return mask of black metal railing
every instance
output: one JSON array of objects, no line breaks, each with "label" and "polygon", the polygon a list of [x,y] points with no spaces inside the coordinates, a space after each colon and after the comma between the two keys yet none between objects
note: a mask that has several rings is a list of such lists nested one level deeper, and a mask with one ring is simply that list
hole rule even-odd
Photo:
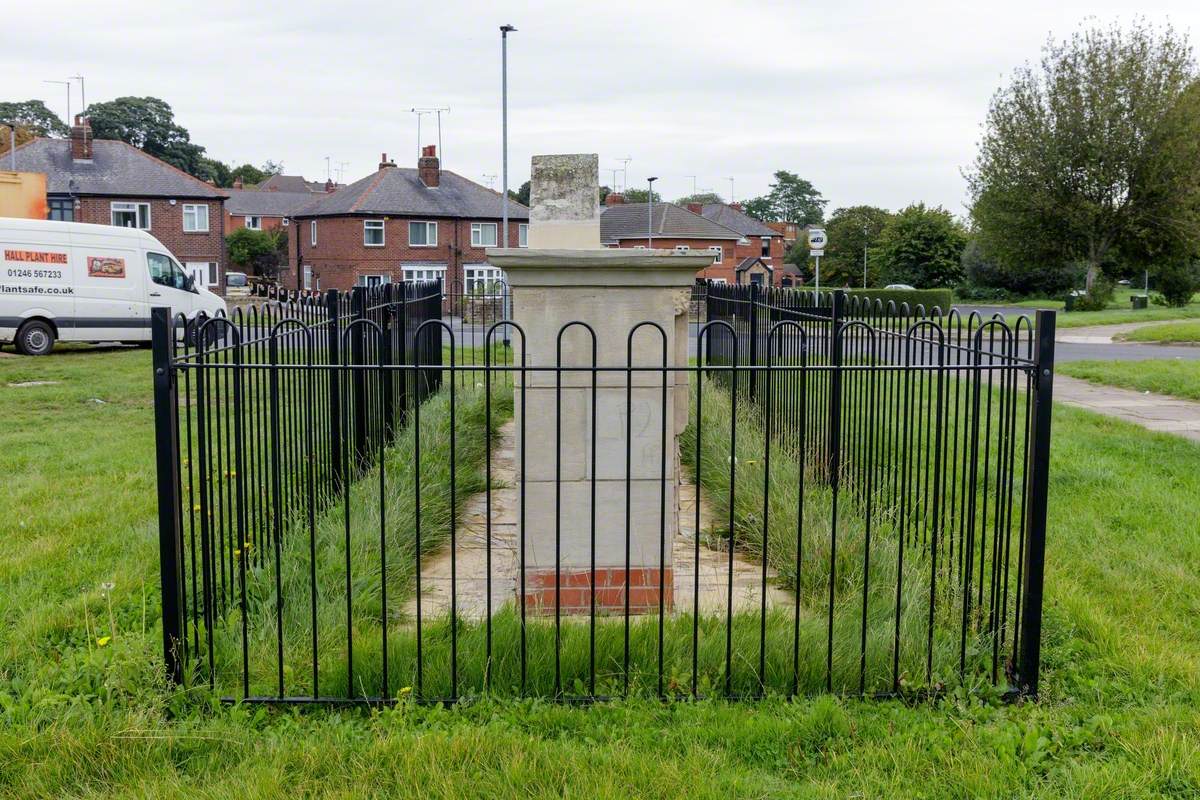
[{"label": "black metal railing", "polygon": [[[288,703],[454,701],[484,693],[587,701],[625,695],[754,697],[827,691],[889,697],[994,685],[1014,696],[1038,693],[1054,321],[1052,311],[1015,323],[794,290],[708,285],[702,297],[706,322],[693,325],[695,361],[670,363],[674,333],[644,322],[619,341],[604,341],[582,321],[561,328],[555,360],[531,366],[523,328],[506,318],[493,320],[474,343],[435,285],[400,285],[189,325],[181,337],[164,311],[155,310],[154,362],[165,656],[175,682],[208,687],[229,700]],[[686,428],[667,433],[678,403],[688,394]]]}]

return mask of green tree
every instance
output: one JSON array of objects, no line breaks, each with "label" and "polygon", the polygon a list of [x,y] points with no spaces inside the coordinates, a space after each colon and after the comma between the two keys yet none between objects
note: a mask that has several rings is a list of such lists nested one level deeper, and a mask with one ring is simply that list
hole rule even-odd
[{"label": "green tree", "polygon": [[[626,202],[633,203],[644,203],[648,202],[648,189],[628,189],[623,192]],[[664,201],[661,195],[658,191],[654,191],[653,202],[658,203]]]},{"label": "green tree", "polygon": [[[828,280],[830,285],[843,285],[860,286],[863,280],[864,251],[877,246],[884,229],[893,216],[887,209],[870,206],[854,206],[835,210],[825,225],[827,243],[821,265],[823,280]],[[878,285],[879,265],[867,256],[867,279],[869,285]]]},{"label": "green tree", "polygon": [[67,125],[39,100],[28,100],[21,102],[0,102],[0,124],[15,124],[19,132],[23,130],[33,136],[65,136],[69,133]]},{"label": "green tree", "polygon": [[192,175],[207,177],[203,147],[192,143],[187,130],[175,122],[172,109],[165,101],[152,97],[121,97],[114,100],[89,106],[87,112],[95,137],[99,139],[114,139],[126,142]]},{"label": "green tree", "polygon": [[1127,30],[1117,27],[1085,29],[1063,42],[1047,42],[1039,65],[1017,68],[1010,84],[993,96],[977,158],[967,177],[972,199],[971,214],[985,254],[1007,270],[1059,269],[1073,261],[1085,264],[1089,289],[1107,262],[1119,260],[1131,265],[1181,262],[1200,252],[1200,95],[1192,52],[1185,36],[1139,22]]},{"label": "green tree", "polygon": [[685,206],[690,203],[709,204],[717,204],[725,202],[720,195],[710,192],[699,192],[694,194],[688,195],[675,200],[675,204]]},{"label": "green tree", "polygon": [[230,185],[239,178],[245,186],[253,186],[261,183],[271,176],[264,170],[247,163],[234,167],[230,171]]},{"label": "green tree", "polygon": [[253,230],[245,228],[240,228],[227,235],[226,239],[230,261],[244,271],[264,277],[273,278],[277,273],[280,265],[286,258],[286,233],[281,229],[274,231]]},{"label": "green tree", "polygon": [[217,187],[228,187],[232,185],[231,168],[219,160],[201,156],[196,175],[203,180],[212,181]]},{"label": "green tree", "polygon": [[508,192],[510,199],[528,207],[530,202],[530,181],[526,181],[514,192],[511,188]]},{"label": "green tree", "polygon": [[820,224],[824,219],[824,208],[828,203],[811,183],[795,174],[785,170],[779,170],[774,173],[775,182],[771,184],[768,194],[745,201],[742,205],[745,213],[761,221],[768,222],[778,221],[791,222],[801,225]]},{"label": "green tree", "polygon": [[869,258],[878,261],[882,283],[904,283],[920,288],[952,287],[961,282],[963,274],[962,255],[967,242],[967,235],[962,225],[947,211],[941,207],[927,208],[922,202],[907,207],[892,217],[880,234],[877,247],[869,254]]}]

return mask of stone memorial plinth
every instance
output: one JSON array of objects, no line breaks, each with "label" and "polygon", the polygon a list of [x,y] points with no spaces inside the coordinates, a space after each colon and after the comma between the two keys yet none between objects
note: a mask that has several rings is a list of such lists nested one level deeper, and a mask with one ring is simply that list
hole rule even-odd
[{"label": "stone memorial plinth", "polygon": [[[685,371],[661,371],[665,350],[667,367],[686,367],[688,352],[688,306],[695,273],[711,263],[712,256],[661,250],[611,249],[489,249],[489,262],[505,271],[512,293],[515,321],[524,329],[527,372],[517,377],[517,448],[524,439],[524,471],[516,476],[525,485],[525,604],[529,609],[554,610],[557,529],[559,593],[563,612],[589,612],[593,586],[598,611],[623,612],[628,589],[630,612],[658,611],[660,580],[665,590],[664,607],[672,606],[671,551],[678,528],[678,437],[688,419],[688,379]],[[574,325],[562,332],[559,362],[559,333],[571,322],[585,322],[595,333],[596,366],[620,370],[592,372],[592,339],[585,327]],[[660,369],[627,373],[630,331],[644,321],[658,325],[641,327],[632,339],[632,364]],[[594,575],[591,514],[593,490],[595,498]],[[521,359],[520,335],[512,333],[515,360]],[[524,392],[525,420],[522,426],[519,400]],[[558,225],[554,236],[560,239],[569,226]],[[626,576],[627,503],[629,572]],[[592,381],[596,382],[593,432]]]}]

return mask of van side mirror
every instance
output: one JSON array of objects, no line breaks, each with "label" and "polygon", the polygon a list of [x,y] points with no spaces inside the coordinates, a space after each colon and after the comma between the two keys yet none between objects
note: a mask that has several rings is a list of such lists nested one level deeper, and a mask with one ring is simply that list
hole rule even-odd
[{"label": "van side mirror", "polygon": [[186,291],[192,292],[196,292],[195,278],[191,275],[185,275],[185,280],[184,287]]}]

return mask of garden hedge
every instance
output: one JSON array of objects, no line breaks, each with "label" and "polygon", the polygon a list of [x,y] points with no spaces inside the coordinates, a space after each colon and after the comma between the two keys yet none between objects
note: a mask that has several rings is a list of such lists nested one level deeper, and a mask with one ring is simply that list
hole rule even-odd
[{"label": "garden hedge", "polygon": [[915,311],[917,304],[923,304],[927,313],[937,306],[944,313],[948,313],[953,304],[953,293],[951,289],[900,290],[878,289],[850,289],[845,291],[851,297],[867,298],[872,301],[880,300],[886,310],[889,301],[894,301],[898,311],[902,303],[908,302],[911,311]]}]

